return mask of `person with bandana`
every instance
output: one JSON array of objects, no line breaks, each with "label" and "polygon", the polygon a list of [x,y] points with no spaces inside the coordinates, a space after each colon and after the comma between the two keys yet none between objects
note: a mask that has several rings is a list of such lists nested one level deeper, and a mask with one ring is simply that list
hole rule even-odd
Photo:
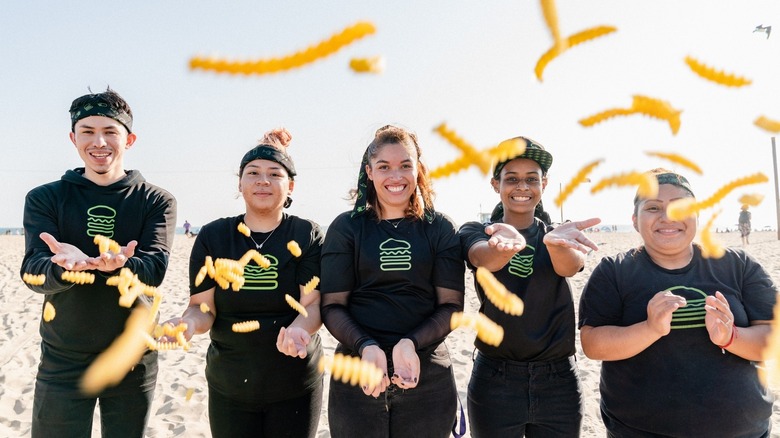
[{"label": "person with bandana", "polygon": [[511,292],[523,300],[526,311],[520,317],[507,314],[486,298],[484,288],[475,280],[475,288],[480,300],[480,312],[504,328],[504,338],[498,346],[489,345],[477,338],[475,342],[477,353],[468,387],[468,408],[471,437],[523,436],[530,437],[579,437],[582,414],[582,397],[575,360],[575,316],[571,287],[567,279],[583,269],[586,252],[598,247],[581,231],[599,223],[599,219],[571,222],[552,227],[541,205],[541,198],[547,185],[547,175],[554,157],[539,144],[524,137],[517,137],[501,143],[520,142],[525,146],[523,153],[496,163],[491,181],[492,189],[501,197],[488,223],[468,222],[458,230],[464,257],[473,272],[479,267],[487,269]]},{"label": "person with bandana", "polygon": [[[115,90],[108,89],[104,92],[84,95],[74,100],[70,108],[71,122],[70,137],[85,167],[68,170],[61,179],[32,189],[26,196],[23,216],[26,248],[20,274],[46,275],[42,285],[27,285],[34,291],[44,295],[44,305],[53,306],[56,312],[55,319],[40,321],[41,355],[35,386],[31,437],[90,437],[95,406],[99,404],[102,436],[107,437],[143,437],[157,377],[157,352],[148,351],[119,383],[95,395],[82,393],[79,382],[88,367],[123,331],[131,310],[118,305],[119,292],[116,287],[107,285],[107,278],[116,275],[122,267],[129,269],[145,284],[159,287],[166,271],[176,223],[176,201],[170,193],[147,182],[138,170],[124,170],[123,163],[125,152],[135,145],[136,135],[132,130],[133,114],[127,102]],[[63,271],[81,271],[93,273],[95,278],[92,284],[76,284],[61,279]],[[98,234],[122,245],[117,252],[111,249],[101,254],[94,240]],[[147,305],[140,297],[133,306]]]},{"label": "person with bandana", "polygon": [[[238,188],[243,197],[247,212],[238,216],[218,219],[202,227],[196,237],[190,258],[190,301],[182,316],[165,322],[171,325],[186,324],[185,338],[189,340],[195,334],[210,332],[211,341],[206,358],[206,377],[209,389],[208,407],[212,437],[315,437],[321,409],[323,384],[318,364],[322,354],[321,340],[317,332],[321,326],[319,290],[304,293],[304,286],[320,273],[320,252],[323,234],[318,224],[283,211],[291,205],[296,173],[293,161],[286,150],[292,137],[285,128],[269,131],[257,146],[248,151],[240,161]],[[250,250],[259,251],[271,264],[265,269],[252,260],[243,269],[245,282],[237,292],[207,276],[201,283],[196,278],[207,257],[239,260]],[[260,329],[246,333],[232,331],[233,324],[245,321],[259,321]],[[288,294],[305,307],[309,316],[297,313],[284,298]],[[301,254],[294,254],[287,245],[294,240]],[[250,230],[248,236],[238,232],[242,223]]]},{"label": "person with bandana", "polygon": [[377,366],[385,375],[378,386],[353,386],[331,378],[329,388],[328,413],[331,436],[336,437],[447,437],[453,428],[456,419],[457,393],[449,355],[444,339],[450,332],[451,314],[464,309],[464,264],[460,257],[459,241],[453,221],[433,208],[431,187],[427,168],[421,160],[421,149],[414,134],[400,127],[386,126],[379,129],[365,151],[359,172],[357,188],[352,192],[355,202],[353,210],[341,214],[329,225],[322,252],[322,315],[324,324],[338,342],[336,353],[359,357]]},{"label": "person with bandana", "polygon": [[668,206],[676,200],[695,197],[686,177],[665,169],[654,169],[649,172],[658,180],[659,194],[651,198],[634,197],[633,226],[641,236],[642,246],[601,260],[590,276],[580,299],[579,324],[583,351],[590,359],[602,361],[600,382],[601,414],[609,437],[770,437],[773,395],[760,381],[757,367],[770,334],[777,289],[770,276],[755,259],[742,249],[729,247],[721,258],[707,258],[693,241],[697,230],[697,216],[672,221],[666,214]]}]

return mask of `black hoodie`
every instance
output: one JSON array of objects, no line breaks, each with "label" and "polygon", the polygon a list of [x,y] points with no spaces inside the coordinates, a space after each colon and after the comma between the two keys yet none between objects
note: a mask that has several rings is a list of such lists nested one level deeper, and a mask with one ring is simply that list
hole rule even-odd
[{"label": "black hoodie", "polygon": [[[130,309],[118,306],[119,293],[117,287],[105,285],[106,279],[114,274],[90,271],[96,275],[94,284],[78,285],[60,280],[63,269],[51,262],[52,253],[39,237],[41,232],[48,232],[61,242],[76,246],[89,256],[99,256],[99,250],[93,239],[96,234],[104,235],[124,246],[134,239],[138,242],[134,255],[125,265],[146,285],[157,286],[162,282],[167,266],[176,223],[176,201],[170,193],[147,182],[138,171],[127,171],[124,179],[107,186],[100,186],[85,178],[83,167],[66,172],[60,180],[34,188],[26,197],[24,212],[24,222],[26,249],[20,273],[46,274],[46,282],[40,286],[28,286],[34,291],[45,294],[44,303],[50,302],[56,310],[56,318],[49,322],[41,321],[42,353],[38,378],[68,385],[75,384],[96,355],[105,350],[123,330]],[[139,377],[152,384],[156,374],[156,355],[146,354],[141,364]]]}]

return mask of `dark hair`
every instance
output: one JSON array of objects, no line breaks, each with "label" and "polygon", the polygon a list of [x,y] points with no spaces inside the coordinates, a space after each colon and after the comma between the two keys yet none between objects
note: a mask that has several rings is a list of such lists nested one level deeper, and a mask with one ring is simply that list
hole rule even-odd
[{"label": "dark hair", "polygon": [[[129,104],[115,91],[107,87],[106,91],[99,93],[92,93],[81,96],[77,98],[73,101],[69,110],[71,114],[72,124],[72,131],[77,121],[83,116],[78,113],[86,106],[91,103],[98,103],[103,104],[110,110],[118,114],[126,114],[129,118],[114,117],[128,129],[128,132],[131,132],[133,114]],[[111,117],[111,115],[105,115]]]},{"label": "dark hair", "polygon": [[[406,217],[422,218],[426,209],[432,210],[434,193],[430,181],[428,168],[421,160],[422,153],[415,134],[402,128],[390,125],[386,125],[376,131],[375,137],[366,150],[366,164],[371,167],[371,162],[385,145],[392,144],[399,144],[403,146],[409,151],[414,151],[417,156],[417,163],[418,173],[416,182],[417,190],[410,196],[409,205],[406,211]],[[378,200],[376,191],[373,184],[368,183],[366,189],[366,205],[377,212],[377,219],[381,218],[382,207]],[[358,196],[358,189],[352,189],[349,196],[355,200]],[[365,173],[365,168],[360,170]]]}]

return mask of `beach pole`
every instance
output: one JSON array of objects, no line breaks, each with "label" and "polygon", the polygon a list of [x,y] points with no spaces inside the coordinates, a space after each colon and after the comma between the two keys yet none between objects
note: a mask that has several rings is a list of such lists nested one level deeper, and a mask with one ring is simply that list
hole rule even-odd
[{"label": "beach pole", "polygon": [[775,195],[776,205],[776,209],[777,231],[778,240],[780,240],[780,192],[778,188],[778,179],[777,158],[775,138],[774,136],[771,137],[772,145],[772,149],[774,172]]},{"label": "beach pole", "polygon": [[[563,206],[563,202],[561,202],[560,209],[560,223],[563,224],[564,219]],[[559,182],[559,197],[562,193],[562,183]]]}]

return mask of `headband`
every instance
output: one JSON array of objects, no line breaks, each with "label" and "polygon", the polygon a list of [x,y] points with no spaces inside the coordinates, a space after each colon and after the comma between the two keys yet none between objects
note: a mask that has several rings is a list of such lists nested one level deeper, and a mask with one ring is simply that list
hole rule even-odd
[{"label": "headband", "polygon": [[73,131],[77,121],[90,116],[101,116],[110,118],[116,120],[126,128],[129,134],[132,132],[132,127],[133,119],[131,115],[124,111],[109,105],[103,98],[98,95],[91,95],[86,98],[84,103],[78,108],[70,112]]},{"label": "headband", "polygon": [[283,151],[273,146],[262,144],[256,146],[245,154],[241,161],[239,174],[243,174],[244,167],[251,161],[259,159],[269,160],[277,163],[283,166],[287,171],[291,179],[296,175],[294,164],[290,156]]}]

